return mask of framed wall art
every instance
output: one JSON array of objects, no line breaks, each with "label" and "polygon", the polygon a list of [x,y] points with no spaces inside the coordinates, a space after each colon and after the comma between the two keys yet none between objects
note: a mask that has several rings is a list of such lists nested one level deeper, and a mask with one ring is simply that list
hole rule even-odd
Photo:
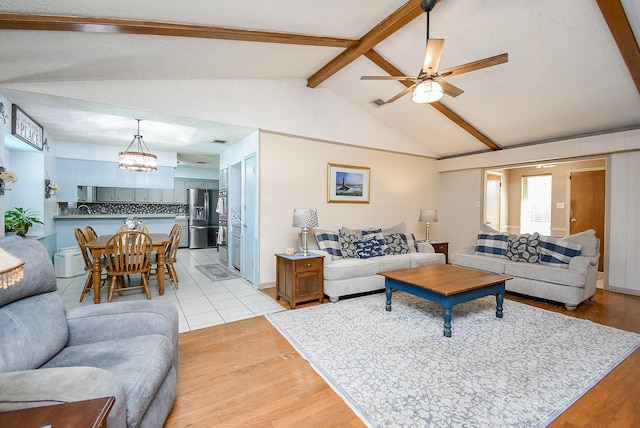
[{"label": "framed wall art", "polygon": [[41,151],[43,150],[44,133],[42,127],[18,107],[17,105],[13,104],[12,111],[12,124],[11,131],[14,136]]},{"label": "framed wall art", "polygon": [[336,164],[328,164],[328,183],[327,194],[329,203],[369,203],[370,197],[370,168],[366,167],[355,166]]}]

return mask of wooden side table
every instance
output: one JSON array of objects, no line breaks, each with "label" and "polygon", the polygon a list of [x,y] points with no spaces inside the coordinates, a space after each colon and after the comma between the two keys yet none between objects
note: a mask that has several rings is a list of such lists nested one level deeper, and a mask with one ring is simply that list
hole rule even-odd
[{"label": "wooden side table", "polygon": [[290,256],[283,254],[276,254],[276,285],[277,289],[276,300],[282,298],[289,303],[291,309],[295,308],[296,304],[317,299],[321,304],[324,298],[323,283],[323,263],[324,259],[323,255],[311,254],[308,256],[304,256],[297,254]]},{"label": "wooden side table", "polygon": [[431,244],[433,247],[436,253],[441,253],[445,255],[445,263],[448,264],[448,242],[434,241],[430,241],[429,244]]},{"label": "wooden side table", "polygon": [[50,426],[54,428],[107,428],[106,419],[115,402],[115,398],[113,396],[87,400],[15,410],[4,412],[0,412],[0,427],[37,427]]}]

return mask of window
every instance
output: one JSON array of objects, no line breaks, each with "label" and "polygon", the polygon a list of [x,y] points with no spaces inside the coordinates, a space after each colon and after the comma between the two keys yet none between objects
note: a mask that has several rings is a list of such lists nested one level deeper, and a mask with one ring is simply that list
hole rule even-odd
[{"label": "window", "polygon": [[543,235],[550,235],[551,227],[551,195],[552,175],[537,175],[535,176],[522,176],[521,206],[520,233],[530,233],[537,232]]}]

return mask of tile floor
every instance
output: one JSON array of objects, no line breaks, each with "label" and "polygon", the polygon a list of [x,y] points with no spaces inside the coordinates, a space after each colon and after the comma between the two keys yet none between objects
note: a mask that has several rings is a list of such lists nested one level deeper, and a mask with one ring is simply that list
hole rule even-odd
[{"label": "tile floor", "polygon": [[[246,280],[239,278],[216,282],[210,280],[194,267],[198,265],[219,262],[219,254],[215,248],[194,250],[182,249],[178,250],[178,262],[175,266],[179,279],[179,289],[175,290],[170,280],[165,280],[165,292],[163,296],[159,296],[156,282],[152,279],[150,286],[152,300],[169,301],[175,305],[179,314],[179,331],[184,332],[285,310],[271,298],[255,288]],[[87,276],[83,275],[71,278],[57,278],[57,284],[65,305],[69,308],[84,305],[93,305],[93,292],[89,293],[81,304],[78,300]],[[114,295],[113,301],[138,300],[147,300],[141,288],[126,292],[121,296]],[[101,288],[101,304],[106,304],[107,294],[106,286]],[[139,282],[139,278],[131,278],[132,282]]]}]

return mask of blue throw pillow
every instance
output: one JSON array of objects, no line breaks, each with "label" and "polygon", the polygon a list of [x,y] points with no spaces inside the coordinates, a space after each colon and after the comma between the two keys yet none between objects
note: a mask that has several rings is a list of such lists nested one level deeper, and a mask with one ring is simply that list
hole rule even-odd
[{"label": "blue throw pillow", "polygon": [[502,233],[493,234],[485,233],[479,233],[478,235],[475,253],[477,255],[481,255],[499,258],[504,258],[508,244],[508,233]]},{"label": "blue throw pillow", "polygon": [[373,237],[368,239],[356,241],[355,244],[357,249],[357,253],[359,258],[364,259],[386,255],[385,254],[376,238]]},{"label": "blue throw pillow", "polygon": [[315,235],[320,249],[325,251],[331,256],[332,260],[335,260],[343,258],[338,233],[329,231],[316,231]]},{"label": "blue throw pillow", "polygon": [[362,236],[363,238],[374,237],[377,239],[383,252],[387,251],[387,246],[386,242],[385,237],[381,229],[366,229],[362,230]]}]

